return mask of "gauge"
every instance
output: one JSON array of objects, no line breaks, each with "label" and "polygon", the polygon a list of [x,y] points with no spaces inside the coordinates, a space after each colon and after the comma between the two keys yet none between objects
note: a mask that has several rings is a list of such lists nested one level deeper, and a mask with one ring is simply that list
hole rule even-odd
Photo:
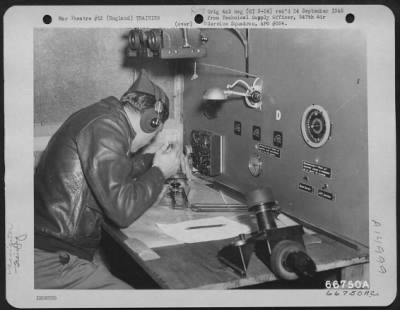
[{"label": "gauge", "polygon": [[322,147],[326,143],[330,136],[331,132],[331,123],[327,111],[322,107],[318,105],[310,105],[304,112],[302,117],[301,126],[302,134],[305,141],[310,147],[317,148]]},{"label": "gauge", "polygon": [[261,156],[258,154],[254,154],[250,157],[249,161],[248,166],[250,172],[252,176],[257,177],[261,174],[262,168],[262,163]]}]

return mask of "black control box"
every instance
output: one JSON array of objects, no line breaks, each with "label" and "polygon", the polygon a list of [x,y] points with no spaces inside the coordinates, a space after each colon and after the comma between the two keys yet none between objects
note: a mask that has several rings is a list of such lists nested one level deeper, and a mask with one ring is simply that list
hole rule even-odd
[{"label": "black control box", "polygon": [[193,130],[191,133],[192,161],[193,167],[197,169],[200,173],[206,176],[216,176],[221,174],[223,169],[223,163],[222,159],[223,151],[223,138],[221,135],[213,133],[208,131],[200,130]]}]

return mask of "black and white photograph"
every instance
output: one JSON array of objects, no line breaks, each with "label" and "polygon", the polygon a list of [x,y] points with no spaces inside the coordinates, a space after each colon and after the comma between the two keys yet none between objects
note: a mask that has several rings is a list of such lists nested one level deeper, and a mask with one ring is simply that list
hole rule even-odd
[{"label": "black and white photograph", "polygon": [[[395,160],[394,81],[390,80],[394,65],[394,42],[366,24],[372,12],[368,7],[326,6],[191,7],[156,9],[130,7],[38,9],[31,14],[37,18],[13,31],[30,30],[25,43],[12,41],[12,27],[5,27],[5,58],[20,59],[5,69],[6,166],[17,171],[6,175],[6,257],[8,302],[15,305],[56,306],[153,306],[168,298],[167,305],[181,306],[242,305],[253,296],[255,302],[246,306],[294,305],[294,293],[302,306],[391,304],[396,290],[395,205]],[[390,30],[390,11],[382,6],[372,15]],[[30,121],[23,129],[14,104],[28,107],[23,119]],[[30,292],[27,301],[16,301],[15,289],[19,286]],[[13,15],[20,16],[27,8],[14,8]],[[263,297],[275,295],[277,299],[271,303]],[[384,48],[391,51],[386,58],[380,51]],[[31,187],[26,194],[17,185]]]}]

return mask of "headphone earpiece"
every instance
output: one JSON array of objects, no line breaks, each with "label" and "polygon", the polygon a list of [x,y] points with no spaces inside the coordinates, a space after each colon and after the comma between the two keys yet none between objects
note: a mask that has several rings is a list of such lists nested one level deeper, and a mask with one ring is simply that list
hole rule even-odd
[{"label": "headphone earpiece", "polygon": [[141,128],[144,132],[149,133],[154,132],[160,125],[161,124],[160,115],[163,110],[163,105],[161,101],[157,101],[154,106],[154,109],[149,109],[143,112],[140,123]]},{"label": "headphone earpiece", "polygon": [[151,133],[153,132],[160,126],[161,122],[159,118],[159,113],[152,109],[145,110],[142,114],[140,121],[140,126],[143,132],[147,133]]}]

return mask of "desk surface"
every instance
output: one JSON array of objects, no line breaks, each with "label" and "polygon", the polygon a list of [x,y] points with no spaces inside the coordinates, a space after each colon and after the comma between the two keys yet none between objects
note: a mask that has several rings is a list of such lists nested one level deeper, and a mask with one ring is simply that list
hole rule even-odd
[{"label": "desk surface", "polygon": [[[175,210],[161,203],[150,209],[130,227],[128,234],[107,223],[104,228],[113,239],[118,242],[139,265],[163,288],[176,289],[221,289],[234,288],[257,284],[278,279],[254,254],[250,260],[246,277],[242,277],[218,260],[217,255],[218,251],[234,239],[229,239],[188,244],[181,244],[149,248],[145,244],[157,244],[157,240],[163,240],[168,239],[155,224],[160,223],[175,223],[186,220],[217,216],[227,216],[248,223],[255,232],[257,228],[255,220],[250,214],[218,213],[201,213],[188,210]],[[308,253],[313,259],[317,266],[317,271],[321,271],[339,268],[367,262],[368,258],[368,248],[362,246],[357,250],[321,234],[304,234],[304,240]],[[209,199],[215,199],[215,193],[200,185],[195,185],[195,194],[205,195]],[[133,240],[126,236],[136,236]]]}]

